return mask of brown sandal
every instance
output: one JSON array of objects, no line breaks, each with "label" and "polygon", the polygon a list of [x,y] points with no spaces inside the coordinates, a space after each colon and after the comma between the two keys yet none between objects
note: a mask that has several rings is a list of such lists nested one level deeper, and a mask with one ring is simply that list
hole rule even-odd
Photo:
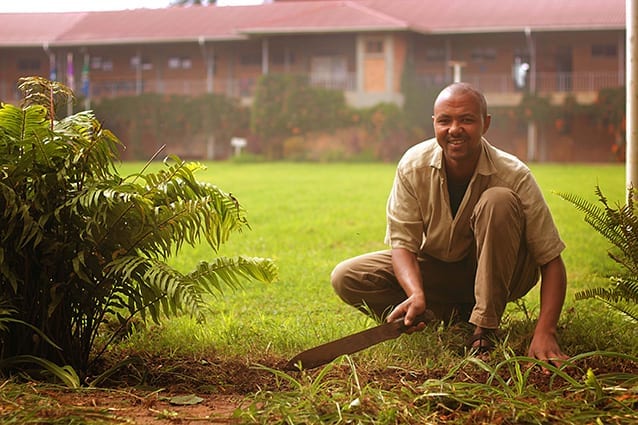
[{"label": "brown sandal", "polygon": [[495,348],[494,337],[494,332],[483,332],[485,333],[475,334],[470,337],[466,343],[466,348],[470,351],[474,351],[480,354],[489,353]]}]

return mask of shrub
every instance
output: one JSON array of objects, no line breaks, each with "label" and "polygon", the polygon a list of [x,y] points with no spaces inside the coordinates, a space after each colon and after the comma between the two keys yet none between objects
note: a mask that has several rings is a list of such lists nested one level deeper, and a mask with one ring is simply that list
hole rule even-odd
[{"label": "shrub", "polygon": [[229,153],[231,137],[246,133],[249,125],[249,113],[247,109],[240,106],[237,100],[216,94],[206,94],[195,97],[173,95],[169,96],[148,93],[137,96],[130,96],[103,100],[95,106],[95,112],[129,147],[123,154],[130,159],[140,159],[147,158],[163,145],[168,145],[173,152],[178,149],[192,157],[205,158],[207,149],[204,145],[213,145],[215,158],[225,158]]},{"label": "shrub", "polygon": [[608,288],[596,288],[582,291],[576,294],[576,299],[588,299],[593,298],[601,300],[613,308],[625,314],[634,321],[638,321],[638,217],[636,213],[635,197],[636,192],[634,188],[630,188],[628,192],[628,199],[626,204],[612,208],[600,189],[597,185],[595,191],[602,206],[596,205],[576,195],[561,192],[557,195],[568,201],[585,214],[585,221],[612,244],[612,248],[609,252],[609,256],[621,266],[622,272],[610,278],[614,285]]},{"label": "shrub", "polygon": [[265,75],[259,80],[251,113],[251,128],[254,133],[263,139],[266,152],[270,157],[279,158],[284,156],[284,140],[290,137],[301,135],[317,130],[330,131],[343,127],[349,116],[345,101],[344,94],[340,91],[311,87],[305,77],[286,74]]},{"label": "shrub", "polygon": [[0,335],[0,368],[10,366],[13,359],[27,355],[70,366],[84,375],[106,347],[94,347],[101,325],[109,317],[116,317],[123,328],[135,316],[156,321],[185,311],[203,321],[207,306],[205,294],[217,295],[227,286],[234,287],[247,278],[267,282],[275,280],[276,270],[272,260],[246,257],[229,258],[219,257],[209,262],[201,262],[194,271],[184,274],[168,266],[164,260],[179,252],[184,244],[193,245],[204,239],[215,252],[232,233],[248,227],[245,212],[236,199],[213,185],[197,181],[193,174],[202,166],[172,157],[159,172],[152,173],[143,171],[131,176],[120,177],[114,164],[120,143],[110,131],[104,128],[88,110],[55,121],[52,94],[72,94],[66,87],[37,77],[21,80],[20,88],[24,91],[24,106],[1,105],[0,111],[0,226],[3,230],[0,246]]}]

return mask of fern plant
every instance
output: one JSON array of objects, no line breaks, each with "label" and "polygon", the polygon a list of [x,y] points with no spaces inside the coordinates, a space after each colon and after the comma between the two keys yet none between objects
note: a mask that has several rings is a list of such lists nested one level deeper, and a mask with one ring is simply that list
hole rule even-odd
[{"label": "fern plant", "polygon": [[160,171],[151,173],[145,168],[135,175],[119,176],[116,163],[121,145],[116,136],[103,127],[90,110],[55,120],[56,101],[73,95],[65,86],[38,77],[20,80],[25,102],[21,107],[5,104],[0,107],[0,298],[4,314],[0,321],[0,360],[30,356],[75,368],[82,378],[106,347],[95,347],[96,339],[107,317],[117,317],[123,327],[135,316],[156,321],[185,312],[203,320],[207,309],[206,295],[219,295],[226,287],[235,287],[247,280],[273,282],[278,271],[272,260],[242,256],[234,258],[218,257],[209,262],[201,262],[191,273],[180,273],[165,262],[186,244],[191,246],[205,241],[215,254],[232,233],[248,228],[245,211],[234,197],[213,185],[196,180],[194,174],[203,165],[181,161],[178,157],[169,157]]},{"label": "fern plant", "polygon": [[635,191],[633,187],[628,190],[627,204],[614,207],[610,206],[608,200],[603,194],[599,186],[595,186],[595,192],[601,205],[595,204],[573,194],[558,192],[558,196],[571,203],[579,210],[585,214],[584,220],[613,245],[608,254],[614,261],[620,265],[623,271],[616,276],[611,277],[612,286],[604,288],[599,287],[578,292],[575,298],[580,300],[595,298],[604,302],[613,308],[623,313],[634,321],[638,321],[638,218],[636,214]]}]

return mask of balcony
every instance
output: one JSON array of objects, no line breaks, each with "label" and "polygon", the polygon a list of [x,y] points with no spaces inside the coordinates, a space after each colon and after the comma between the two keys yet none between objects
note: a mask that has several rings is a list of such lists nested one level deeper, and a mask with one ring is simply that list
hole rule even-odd
[{"label": "balcony", "polygon": [[[597,92],[602,89],[607,88],[622,87],[625,83],[624,70],[617,72],[585,72],[567,73],[537,72],[535,79],[535,91],[540,94],[569,93]],[[505,93],[522,91],[516,87],[512,78],[511,74],[496,74],[488,75],[474,74],[464,75],[464,80],[485,92],[498,92]],[[531,75],[527,75],[526,86],[528,89],[532,88],[530,79]]]},{"label": "balcony", "polygon": [[[138,80],[134,78],[91,81],[90,88],[91,97],[95,100],[152,93],[171,95],[195,96],[210,92],[248,101],[253,97],[259,76],[234,79],[216,78],[212,84],[204,79],[148,79]],[[560,73],[540,72],[536,73],[535,91],[541,95],[552,94],[557,96],[573,93],[578,96],[594,96],[600,89],[624,86],[624,70],[616,72],[596,72]],[[503,74],[465,74],[463,79],[490,95],[490,102],[494,99],[502,99],[501,105],[516,103],[522,93],[530,88],[529,75],[527,77],[527,88],[523,90],[516,88],[511,75],[503,72]],[[356,73],[332,75],[309,75],[309,82],[312,86],[345,91],[350,96],[368,99],[371,102],[379,97],[380,93],[362,93],[357,91]],[[424,87],[440,87],[450,82],[443,74],[423,74],[417,78]],[[16,88],[2,85],[0,89],[0,100],[10,103],[18,102],[19,94]],[[75,89],[78,96],[82,96],[81,84],[79,81]],[[394,93],[392,99],[400,99],[400,93]]]},{"label": "balcony", "polygon": [[[598,92],[602,89],[623,87],[625,83],[625,77],[624,70],[616,72],[587,72],[569,73],[537,72],[535,78],[535,88],[530,85],[530,74],[527,75],[525,87],[521,88],[516,87],[511,74],[466,74],[462,76],[463,80],[473,85],[486,94],[492,106],[512,106],[518,104],[523,93],[533,90],[540,95],[550,95],[553,101],[560,103],[567,94],[573,94],[580,103],[590,103],[594,101]],[[449,83],[443,74],[429,74],[418,76],[420,83],[425,87],[435,86],[440,87]]]}]

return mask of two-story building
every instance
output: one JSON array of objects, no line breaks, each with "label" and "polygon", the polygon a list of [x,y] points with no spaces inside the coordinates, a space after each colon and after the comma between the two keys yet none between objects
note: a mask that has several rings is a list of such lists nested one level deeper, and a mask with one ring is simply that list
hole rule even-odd
[{"label": "two-story building", "polygon": [[293,73],[306,75],[312,84],[343,90],[350,105],[361,107],[383,102],[402,103],[401,78],[409,63],[420,82],[439,86],[457,79],[468,81],[484,91],[491,106],[516,106],[525,92],[546,95],[559,104],[568,93],[582,103],[594,102],[599,89],[625,85],[625,0],[561,0],[340,0],[298,1],[234,7],[177,7],[107,12],[0,14],[0,100],[13,103],[18,97],[16,83],[20,76],[40,75],[66,83],[86,98],[87,104],[106,97],[154,92],[193,95],[207,92],[222,93],[250,103],[257,78],[267,73]]}]

